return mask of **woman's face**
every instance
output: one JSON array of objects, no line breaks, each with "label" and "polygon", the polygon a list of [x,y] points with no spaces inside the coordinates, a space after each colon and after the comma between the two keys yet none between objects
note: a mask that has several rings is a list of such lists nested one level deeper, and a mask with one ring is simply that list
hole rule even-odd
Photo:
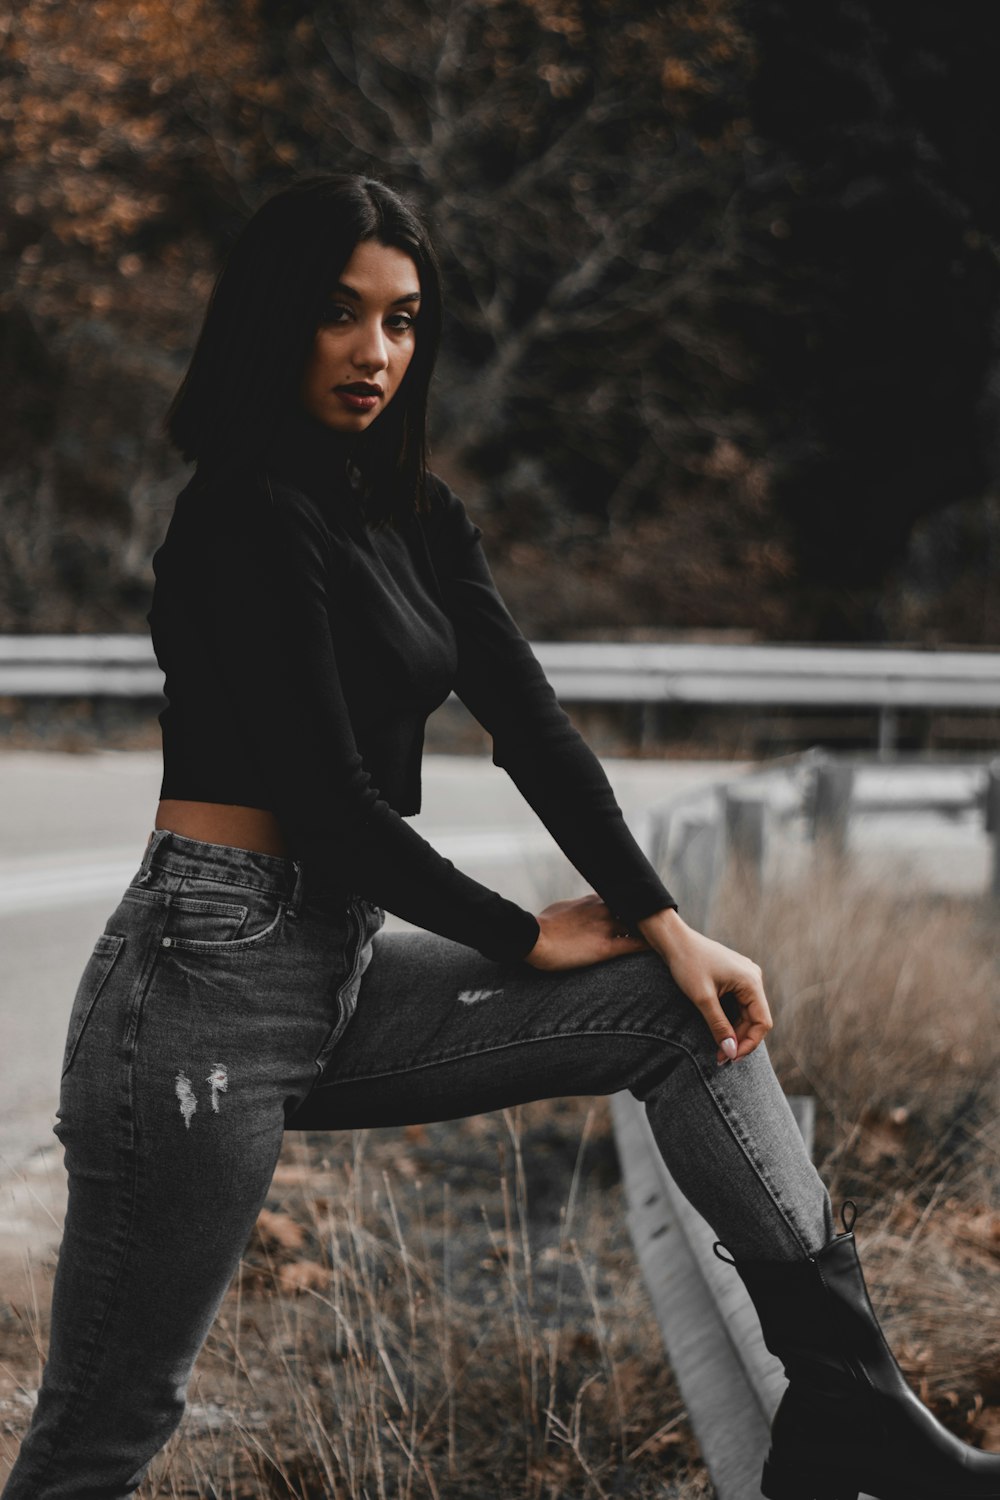
[{"label": "woman's face", "polygon": [[313,348],[306,361],[300,386],[300,398],[305,410],[331,428],[344,432],[359,432],[371,425],[397,392],[415,349],[415,322],[419,308],[420,284],[416,263],[403,251],[374,241],[362,241],[355,248],[329,298],[329,304],[314,337]]}]

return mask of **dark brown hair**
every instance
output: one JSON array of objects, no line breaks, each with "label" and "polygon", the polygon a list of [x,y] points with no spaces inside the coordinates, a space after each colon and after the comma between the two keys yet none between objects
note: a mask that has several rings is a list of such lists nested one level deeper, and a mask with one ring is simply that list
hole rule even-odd
[{"label": "dark brown hair", "polygon": [[196,346],[186,372],[164,418],[164,432],[186,461],[197,461],[200,470],[255,462],[298,393],[299,379],[331,291],[358,242],[373,240],[406,253],[415,262],[420,278],[421,299],[414,352],[395,397],[373,423],[359,435],[355,450],[367,516],[376,524],[426,507],[426,414],[429,386],[441,338],[441,291],[439,266],[429,233],[414,207],[381,180],[359,174],[336,173],[303,177],[270,197],[254,212],[229,249],[214,284]]}]

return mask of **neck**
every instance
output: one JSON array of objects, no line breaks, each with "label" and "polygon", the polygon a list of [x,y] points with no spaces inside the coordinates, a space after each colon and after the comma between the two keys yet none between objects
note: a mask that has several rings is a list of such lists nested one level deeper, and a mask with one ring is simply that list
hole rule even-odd
[{"label": "neck", "polygon": [[294,478],[315,494],[325,496],[349,486],[348,465],[356,456],[359,435],[335,431],[301,408],[291,408],[276,425],[266,449],[266,461],[276,472]]}]

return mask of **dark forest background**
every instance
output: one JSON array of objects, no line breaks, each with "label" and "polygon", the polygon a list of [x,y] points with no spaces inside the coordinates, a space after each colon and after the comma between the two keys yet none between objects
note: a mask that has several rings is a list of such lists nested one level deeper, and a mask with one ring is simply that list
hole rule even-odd
[{"label": "dark forest background", "polygon": [[495,573],[524,631],[534,636],[640,636],[1000,643],[1000,91],[996,86],[1000,8],[990,3],[690,0],[670,5],[594,0],[173,0],[22,0],[0,35],[0,347],[6,406],[0,433],[0,630],[146,630],[152,556],[188,470],[166,444],[159,424],[191,351],[217,267],[238,228],[265,197],[301,173],[349,167],[383,176],[429,211],[444,264],[449,314],[433,402],[433,464],[457,487],[485,531]]}]

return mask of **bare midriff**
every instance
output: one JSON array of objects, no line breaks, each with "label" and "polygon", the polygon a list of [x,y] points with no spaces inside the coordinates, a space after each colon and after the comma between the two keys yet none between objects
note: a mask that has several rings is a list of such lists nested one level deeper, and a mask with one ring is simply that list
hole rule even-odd
[{"label": "bare midriff", "polygon": [[193,839],[287,857],[289,851],[275,814],[267,810],[246,806],[174,799],[164,799],[159,802],[154,827],[168,830]]}]

